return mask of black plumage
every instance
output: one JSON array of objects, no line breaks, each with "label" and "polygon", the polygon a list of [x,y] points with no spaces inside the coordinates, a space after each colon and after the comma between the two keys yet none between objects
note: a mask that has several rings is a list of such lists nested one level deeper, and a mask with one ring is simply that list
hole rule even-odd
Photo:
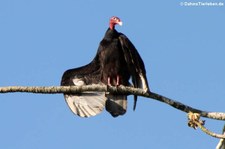
[{"label": "black plumage", "polygon": [[[120,33],[115,30],[115,25],[117,24],[122,25],[122,23],[118,17],[112,17],[110,20],[109,27],[105,34],[105,35],[100,44],[96,55],[92,62],[87,65],[83,66],[79,68],[72,69],[65,72],[62,78],[61,84],[62,86],[75,85],[105,84],[108,85],[117,86],[121,85],[128,86],[130,85],[129,80],[131,76],[132,82],[134,87],[143,89],[147,92],[149,89],[144,64],[138,52],[134,46],[130,41],[124,34]],[[126,112],[127,106],[127,95],[110,94],[105,94],[102,92],[83,92],[85,93],[71,95],[65,94],[64,96],[71,110],[76,114],[82,117],[86,117],[93,116],[99,113],[106,107],[106,110],[114,117],[122,115]],[[137,97],[135,94],[134,99],[135,101],[134,106],[134,110],[136,106]]]},{"label": "black plumage", "polygon": [[[105,105],[106,98],[104,92],[96,92],[88,91],[90,92],[85,92],[78,94],[64,94],[65,99],[72,112],[76,114],[81,117],[87,117],[94,116],[98,114],[104,109]],[[62,75],[61,85],[64,86],[79,86],[86,85],[101,84],[102,86],[101,78],[100,67],[98,59],[98,55],[96,55],[96,56],[92,61],[92,62],[84,66],[78,68],[70,69],[64,72],[63,77]]]}]

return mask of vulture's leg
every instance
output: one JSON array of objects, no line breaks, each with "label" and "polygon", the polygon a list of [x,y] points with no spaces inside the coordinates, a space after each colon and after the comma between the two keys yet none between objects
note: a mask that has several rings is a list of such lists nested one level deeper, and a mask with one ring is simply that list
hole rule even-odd
[{"label": "vulture's leg", "polygon": [[119,86],[120,84],[120,80],[119,82],[120,78],[118,74],[116,78],[116,86]]},{"label": "vulture's leg", "polygon": [[110,86],[111,86],[111,80],[109,76],[107,80],[107,85]]}]

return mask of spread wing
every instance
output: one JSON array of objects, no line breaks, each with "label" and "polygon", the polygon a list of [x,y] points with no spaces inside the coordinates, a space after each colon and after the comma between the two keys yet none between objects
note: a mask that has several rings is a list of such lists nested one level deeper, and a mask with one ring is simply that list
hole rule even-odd
[{"label": "spread wing", "polygon": [[[85,92],[78,94],[64,94],[64,97],[68,105],[72,112],[81,117],[87,117],[94,116],[98,114],[104,109],[105,105],[106,98],[104,92],[95,92],[87,91],[89,92]],[[62,77],[61,84],[63,86],[78,86],[96,84],[101,84],[100,77],[101,79],[100,72],[100,66],[98,62],[97,55],[94,60],[90,63],[84,66],[77,68],[68,70],[64,73]]]},{"label": "spread wing", "polygon": [[[131,42],[124,34],[120,33],[119,39],[123,50],[125,59],[128,65],[128,68],[131,74],[133,84],[135,88],[140,88],[146,91],[146,92],[151,90],[149,90],[148,82],[147,80],[145,67],[143,61],[134,45]],[[134,95],[134,100],[135,100],[133,109],[135,110],[136,107],[137,97],[138,96]]]}]

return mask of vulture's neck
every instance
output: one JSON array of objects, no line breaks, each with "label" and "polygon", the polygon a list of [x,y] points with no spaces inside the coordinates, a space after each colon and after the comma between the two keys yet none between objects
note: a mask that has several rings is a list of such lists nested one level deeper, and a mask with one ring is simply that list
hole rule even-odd
[{"label": "vulture's neck", "polygon": [[105,39],[110,39],[118,37],[118,33],[115,29],[111,29],[109,27],[105,34],[105,38],[104,36]]}]

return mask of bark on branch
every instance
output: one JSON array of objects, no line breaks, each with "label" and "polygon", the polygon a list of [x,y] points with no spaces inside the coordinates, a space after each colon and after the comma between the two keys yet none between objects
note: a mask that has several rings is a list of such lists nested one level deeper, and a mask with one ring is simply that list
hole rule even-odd
[{"label": "bark on branch", "polygon": [[[220,139],[219,143],[217,144],[216,149],[225,149],[225,139]],[[224,137],[225,135],[225,126],[224,124],[223,130],[223,132],[222,130]]]},{"label": "bark on branch", "polygon": [[[164,96],[151,92],[145,92],[144,90],[131,87],[123,86],[122,85],[118,87],[110,87],[103,85],[89,85],[85,86],[58,86],[44,87],[30,86],[32,87],[24,86],[16,86],[0,87],[0,93],[7,93],[22,92],[31,93],[50,94],[71,93],[78,93],[86,91],[98,91],[109,92],[117,94],[136,95],[154,99],[161,102],[165,103],[175,108],[184,112],[188,113],[193,112],[191,113],[196,113],[202,117],[204,117],[219,120],[225,120],[225,113],[223,112],[209,112],[200,110],[184,104],[175,100],[173,100]],[[207,134],[208,134],[214,137],[221,138],[225,138],[225,136],[211,132],[208,130],[202,125],[197,123],[198,127]]]},{"label": "bark on branch", "polygon": [[85,86],[61,86],[41,87],[33,86],[29,87],[25,86],[16,86],[0,87],[0,93],[8,93],[19,92],[34,93],[49,94],[70,93],[77,93],[87,91],[100,91],[123,94],[129,94],[127,95],[134,94],[140,96],[141,96],[154,99],[161,102],[165,103],[177,109],[187,113],[191,112],[195,113],[199,113],[201,117],[211,118],[212,119],[221,120],[225,121],[225,113],[223,112],[209,112],[194,108],[172,99],[166,97],[156,93],[151,92],[151,93],[144,92],[142,89],[139,89],[131,87],[122,86],[122,85],[118,87],[108,87],[104,85],[89,85]]}]

